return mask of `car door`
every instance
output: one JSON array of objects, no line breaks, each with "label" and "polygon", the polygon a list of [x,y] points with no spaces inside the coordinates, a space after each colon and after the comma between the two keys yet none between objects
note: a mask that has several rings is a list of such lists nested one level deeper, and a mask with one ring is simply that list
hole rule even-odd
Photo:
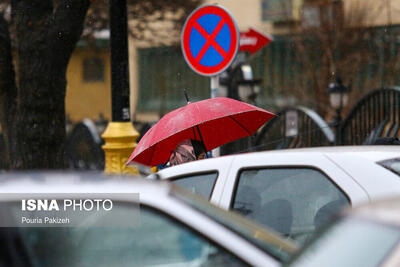
[{"label": "car door", "polygon": [[319,226],[323,224],[329,217],[344,206],[369,200],[366,192],[345,173],[320,153],[255,153],[247,155],[240,155],[235,158],[221,198],[220,205],[227,209],[233,209],[247,217],[301,243],[305,242]]}]

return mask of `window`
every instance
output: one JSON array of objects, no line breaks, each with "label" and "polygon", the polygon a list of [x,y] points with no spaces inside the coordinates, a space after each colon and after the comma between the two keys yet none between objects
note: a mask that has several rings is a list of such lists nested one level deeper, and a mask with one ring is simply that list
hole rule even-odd
[{"label": "window", "polygon": [[211,195],[215,182],[217,178],[217,174],[215,171],[214,173],[200,174],[190,176],[186,177],[182,177],[172,180],[173,183],[178,185],[186,189],[187,190],[200,195],[208,199],[212,196]]},{"label": "window", "polygon": [[394,158],[396,159],[383,160],[385,161],[377,162],[377,163],[387,169],[400,176],[400,158]]},{"label": "window", "polygon": [[304,4],[302,11],[302,26],[306,28],[310,28],[323,27],[327,28],[332,27],[342,27],[343,19],[343,1],[323,1],[311,2],[311,1]]},{"label": "window", "polygon": [[171,110],[186,105],[186,102],[183,93],[183,88],[187,88],[190,98],[192,102],[198,101],[209,97],[210,93],[209,86],[209,78],[198,75],[189,68],[182,55],[180,47],[171,46],[169,47],[160,47],[142,48],[138,49],[138,76],[139,82],[138,103],[137,110],[143,112],[157,112],[162,115]]},{"label": "window", "polygon": [[323,224],[335,213],[343,206],[349,203],[344,194],[322,173],[316,170],[308,168],[275,168],[271,169],[253,169],[245,170],[240,173],[239,179],[233,202],[233,209],[254,220],[284,235],[301,243],[307,240],[314,230]]},{"label": "window", "polygon": [[[163,265],[178,266],[215,266],[219,264],[226,266],[244,265],[239,259],[229,253],[173,219],[157,211],[142,205],[140,212],[140,225],[135,227],[88,227],[44,228],[40,227],[24,228],[19,228],[23,242],[32,253],[33,260],[40,266],[159,266]],[[112,209],[122,208],[116,204]]]},{"label": "window", "polygon": [[91,58],[87,58],[83,60],[83,81],[88,82],[99,82],[104,81],[104,62],[102,58],[93,57]]},{"label": "window", "polygon": [[293,18],[293,5],[292,0],[262,0],[262,20],[265,21],[285,21]]}]

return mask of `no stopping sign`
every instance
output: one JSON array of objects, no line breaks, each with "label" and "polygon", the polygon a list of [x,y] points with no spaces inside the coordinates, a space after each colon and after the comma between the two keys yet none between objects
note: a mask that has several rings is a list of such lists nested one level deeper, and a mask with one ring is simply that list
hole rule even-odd
[{"label": "no stopping sign", "polygon": [[235,57],[239,46],[239,33],[237,25],[227,10],[218,5],[206,5],[198,8],[191,13],[187,19],[184,25],[181,37],[181,48],[186,61],[192,69],[200,75],[209,76],[214,76],[224,71],[231,64]]}]

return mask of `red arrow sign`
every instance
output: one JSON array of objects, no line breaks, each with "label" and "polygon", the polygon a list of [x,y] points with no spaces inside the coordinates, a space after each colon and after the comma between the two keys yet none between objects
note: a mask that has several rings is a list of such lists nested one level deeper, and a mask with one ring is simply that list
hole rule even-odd
[{"label": "red arrow sign", "polygon": [[247,51],[251,53],[252,54],[256,52],[263,47],[269,43],[273,40],[273,37],[261,33],[251,28],[248,32],[240,32],[240,42],[239,51]]}]

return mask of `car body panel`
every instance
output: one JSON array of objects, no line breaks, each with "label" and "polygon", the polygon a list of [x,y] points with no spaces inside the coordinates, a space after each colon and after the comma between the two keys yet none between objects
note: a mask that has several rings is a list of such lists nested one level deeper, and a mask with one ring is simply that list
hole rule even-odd
[{"label": "car body panel", "polygon": [[[400,195],[400,178],[387,169],[375,163],[382,160],[395,158],[400,156],[400,152],[391,152],[362,153],[343,153],[339,155],[331,153],[332,154],[327,153],[327,155],[337,166],[343,170],[359,184],[367,193],[371,201],[372,200],[376,200],[380,198],[385,198],[393,196]],[[360,159],[361,160],[354,160],[354,156]]]},{"label": "car body panel", "polygon": [[390,254],[387,259],[383,264],[382,262],[382,267],[396,267],[400,266],[400,243]]},{"label": "car body panel", "polygon": [[[292,258],[291,262],[287,266],[315,266],[316,260],[320,265],[324,261],[333,264],[338,264],[337,259],[346,261],[348,263],[352,262],[352,266],[356,266],[355,262],[363,262],[371,256],[375,263],[368,262],[370,266],[394,267],[400,265],[400,197],[394,198],[387,198],[361,205],[355,208],[342,211],[338,217],[329,226],[318,233],[313,241],[308,244]],[[357,245],[350,246],[345,243],[343,237],[349,242],[357,243]],[[358,232],[360,228],[364,228],[362,235]],[[383,250],[377,252],[376,246]],[[360,243],[360,239],[364,239],[364,244]],[[346,255],[346,257],[339,257],[338,255]],[[369,229],[364,226],[362,225],[368,225]],[[391,232],[385,233],[386,229]],[[369,252],[372,255],[365,255]],[[379,238],[374,240],[377,236]]]}]

